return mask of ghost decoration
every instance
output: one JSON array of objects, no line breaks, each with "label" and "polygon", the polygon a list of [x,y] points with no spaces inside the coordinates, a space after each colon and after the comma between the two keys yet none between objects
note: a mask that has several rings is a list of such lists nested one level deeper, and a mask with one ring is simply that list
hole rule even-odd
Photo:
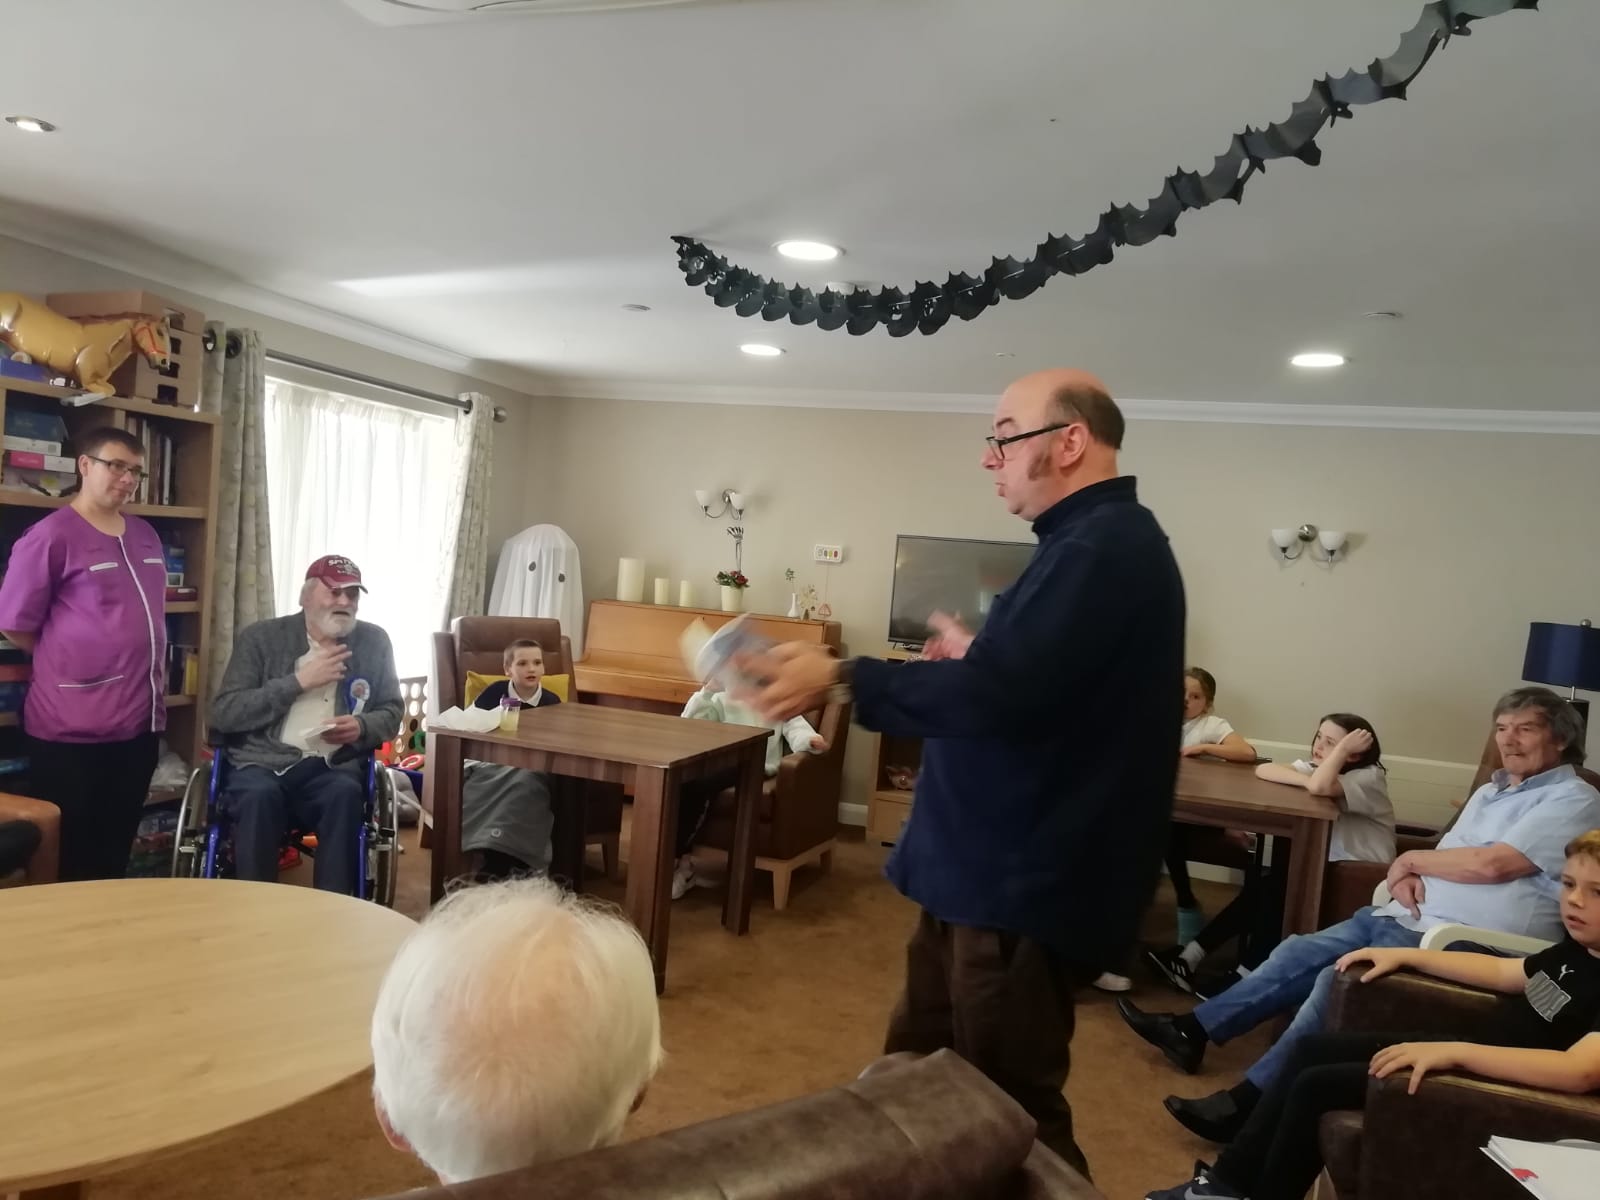
[{"label": "ghost decoration", "polygon": [[1144,205],[1112,204],[1100,214],[1094,230],[1081,236],[1048,235],[1030,258],[996,257],[980,275],[952,271],[945,282],[920,281],[910,288],[887,286],[874,292],[860,287],[847,293],[830,288],[821,292],[771,279],[734,264],[694,237],[675,236],[679,268],[689,286],[701,288],[718,308],[729,308],[742,317],[793,323],[861,336],[880,328],[892,337],[935,334],[953,316],[969,322],[1003,300],[1024,300],[1056,275],[1078,275],[1112,261],[1117,249],[1141,247],[1163,236],[1175,236],[1180,215],[1226,199],[1240,203],[1246,184],[1275,160],[1294,159],[1313,167],[1322,160],[1317,136],[1340,120],[1352,118],[1354,107],[1404,97],[1435,51],[1454,37],[1469,35],[1471,23],[1515,10],[1536,8],[1538,0],[1433,0],[1391,54],[1342,75],[1315,80],[1307,96],[1293,104],[1287,117],[1264,128],[1247,127],[1233,135],[1227,149],[1201,170],[1176,169]]},{"label": "ghost decoration", "polygon": [[560,622],[562,633],[571,640],[574,656],[581,657],[585,613],[579,555],[575,542],[556,525],[535,525],[508,539],[501,549],[490,599],[489,615],[550,618]]}]

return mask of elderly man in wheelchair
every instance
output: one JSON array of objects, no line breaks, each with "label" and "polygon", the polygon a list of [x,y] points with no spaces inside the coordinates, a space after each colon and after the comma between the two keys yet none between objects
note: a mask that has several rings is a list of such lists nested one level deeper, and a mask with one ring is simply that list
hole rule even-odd
[{"label": "elderly man in wheelchair", "polygon": [[[219,743],[209,798],[221,825],[199,820],[190,811],[200,807],[199,780],[191,781],[174,860],[175,873],[219,874],[218,853],[231,840],[231,873],[242,880],[276,880],[282,846],[315,835],[313,885],[322,890],[384,899],[393,892],[393,861],[373,861],[374,851],[395,849],[393,803],[385,772],[374,767],[372,752],[395,734],[403,710],[390,641],[383,628],[355,619],[363,588],[359,568],[343,556],[325,556],[309,567],[301,592],[301,613],[257,622],[240,632],[209,713],[210,736]],[[185,833],[203,829],[205,845],[189,844],[185,861]]]}]

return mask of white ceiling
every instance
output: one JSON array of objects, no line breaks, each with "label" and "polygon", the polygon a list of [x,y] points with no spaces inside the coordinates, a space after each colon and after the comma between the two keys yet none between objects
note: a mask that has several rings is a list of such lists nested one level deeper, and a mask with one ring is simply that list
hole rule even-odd
[{"label": "white ceiling", "polygon": [[[1174,166],[1205,167],[1238,127],[1281,118],[1314,78],[1389,53],[1422,0],[981,0],[760,0],[394,28],[368,23],[340,0],[140,0],[136,18],[123,0],[58,0],[6,8],[0,113],[34,113],[61,127],[47,139],[0,128],[0,201],[7,213],[185,256],[235,279],[513,371],[531,392],[600,379],[703,386],[990,394],[1022,369],[1067,362],[1101,371],[1120,395],[1151,399],[1600,410],[1600,301],[1596,301],[1600,5],[1573,1],[1485,20],[1434,58],[1407,101],[1370,106],[1322,137],[1324,165],[1273,164],[1243,202],[1184,216],[1177,235],[929,337],[859,337],[738,318],[682,284],[670,235],[697,234],[744,266],[817,284],[838,278],[904,284],[986,266],[992,253],[1027,254],[1045,233],[1086,233],[1106,203],[1146,199]],[[790,235],[838,241],[849,257],[822,271],[781,264],[768,246]],[[1313,377],[1286,367],[1290,352],[1315,346],[1348,353],[1348,368]],[[735,347],[758,338],[785,346],[783,359],[749,360]],[[1362,320],[1374,308],[1403,310],[1401,322]]]}]

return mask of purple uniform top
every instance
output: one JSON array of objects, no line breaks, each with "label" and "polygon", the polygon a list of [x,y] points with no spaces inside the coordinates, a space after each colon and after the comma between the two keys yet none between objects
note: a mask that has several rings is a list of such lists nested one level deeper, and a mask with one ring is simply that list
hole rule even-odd
[{"label": "purple uniform top", "polygon": [[122,741],[167,727],[164,698],[166,643],[164,612],[166,569],[161,539],[147,522],[129,515],[121,538],[102,533],[70,507],[55,511],[32,525],[14,544],[0,589],[0,629],[34,634],[33,677],[24,706],[24,726],[30,735],[44,740],[73,743]]}]

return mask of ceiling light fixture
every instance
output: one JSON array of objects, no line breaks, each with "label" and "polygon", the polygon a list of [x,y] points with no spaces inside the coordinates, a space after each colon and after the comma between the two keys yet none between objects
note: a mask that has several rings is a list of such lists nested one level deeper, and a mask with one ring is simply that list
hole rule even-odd
[{"label": "ceiling light fixture", "polygon": [[24,115],[6,116],[5,121],[21,131],[41,134],[55,132],[57,127],[51,123],[38,118]]},{"label": "ceiling light fixture", "polygon": [[781,348],[769,344],[759,343],[743,343],[739,348],[744,354],[756,357],[776,357],[782,355],[785,351]]},{"label": "ceiling light fixture", "polygon": [[1329,352],[1303,352],[1293,356],[1290,361],[1293,366],[1310,369],[1322,369],[1333,368],[1345,365],[1347,359],[1341,354]]},{"label": "ceiling light fixture", "polygon": [[1402,318],[1402,313],[1395,310],[1375,310],[1362,313],[1364,318],[1378,320],[1396,320]]},{"label": "ceiling light fixture", "polygon": [[651,306],[638,303],[626,303],[620,307],[625,311],[635,313],[651,312]]},{"label": "ceiling light fixture", "polygon": [[779,254],[792,259],[811,262],[823,262],[835,260],[843,253],[841,248],[822,242],[807,240],[787,240],[776,243],[775,248]]}]

